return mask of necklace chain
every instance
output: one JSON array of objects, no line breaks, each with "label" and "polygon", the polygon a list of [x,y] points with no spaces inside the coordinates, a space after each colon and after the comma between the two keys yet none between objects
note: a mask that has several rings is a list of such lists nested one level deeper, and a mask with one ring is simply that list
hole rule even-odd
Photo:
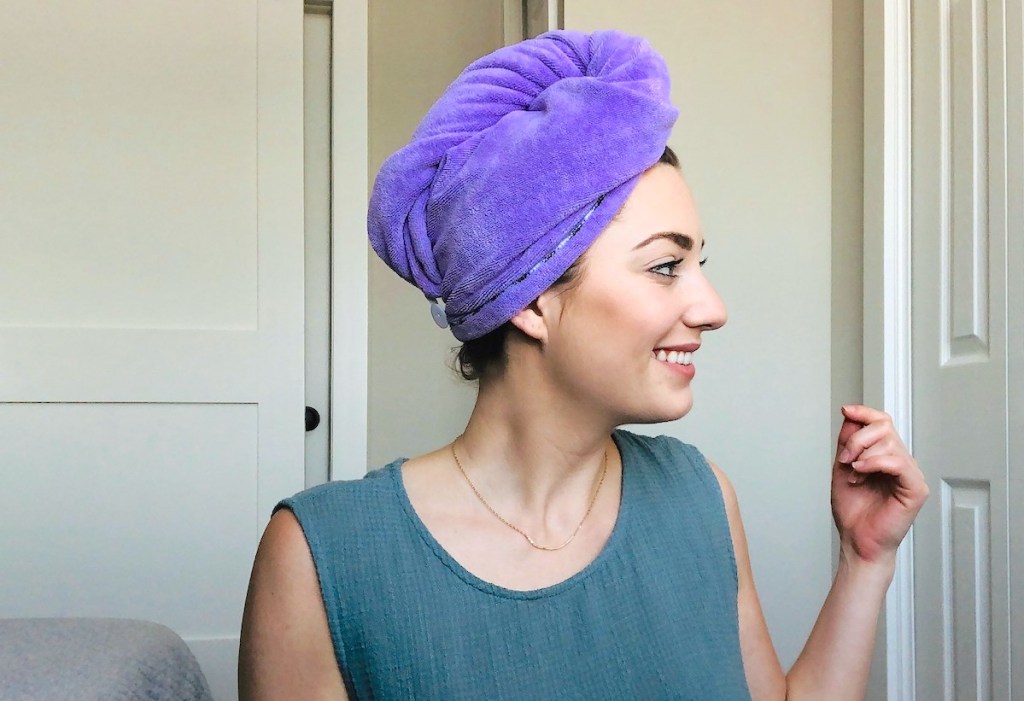
[{"label": "necklace chain", "polygon": [[451,451],[457,466],[468,484],[481,503],[498,519],[507,526],[524,537],[531,546],[537,549],[547,551],[556,551],[566,547],[575,539],[592,510],[605,479],[608,466],[608,450],[605,450],[601,476],[591,497],[587,510],[574,531],[562,544],[550,547],[537,544],[527,533],[504,518],[486,501],[466,472],[456,452],[456,444],[461,436],[451,443]]}]

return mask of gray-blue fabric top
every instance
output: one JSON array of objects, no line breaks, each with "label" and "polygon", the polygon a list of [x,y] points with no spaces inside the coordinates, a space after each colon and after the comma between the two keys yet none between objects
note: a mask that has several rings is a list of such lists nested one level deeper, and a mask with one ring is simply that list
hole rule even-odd
[{"label": "gray-blue fabric top", "polygon": [[401,480],[402,458],[360,480],[328,483],[302,492],[277,506],[292,510],[303,528],[316,566],[336,656],[351,699],[527,700],[536,699],[682,699],[696,701],[750,701],[739,647],[736,564],[722,494],[714,474],[697,448],[668,437],[649,438],[618,429],[613,435],[623,460],[622,497],[617,523],[605,547],[591,564],[562,583],[532,591],[511,590],[483,581],[456,562],[431,535],[413,509]]}]

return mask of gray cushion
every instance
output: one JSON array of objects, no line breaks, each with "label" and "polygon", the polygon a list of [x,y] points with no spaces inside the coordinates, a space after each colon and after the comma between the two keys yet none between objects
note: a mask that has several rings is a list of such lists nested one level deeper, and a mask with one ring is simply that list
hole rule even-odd
[{"label": "gray cushion", "polygon": [[35,619],[0,619],[0,698],[4,701],[92,701],[146,700],[151,701],[212,701],[206,681],[193,655],[182,639],[167,627],[151,622],[123,619],[91,618],[39,618]]}]

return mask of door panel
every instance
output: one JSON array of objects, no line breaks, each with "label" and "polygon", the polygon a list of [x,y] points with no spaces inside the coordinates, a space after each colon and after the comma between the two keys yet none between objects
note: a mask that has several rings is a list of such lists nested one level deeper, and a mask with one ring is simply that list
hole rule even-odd
[{"label": "door panel", "polygon": [[1007,138],[1007,326],[1008,446],[1009,450],[1008,475],[1010,562],[1010,592],[1011,612],[1009,638],[1010,673],[1010,699],[1020,699],[1024,694],[1024,2],[1014,0],[1006,6],[1006,28]]},{"label": "door panel", "polygon": [[1002,0],[915,1],[912,14],[912,118],[913,412],[915,452],[928,477],[933,496],[921,514],[915,530],[916,641],[918,698],[1010,700],[1008,477],[1007,234],[1008,220],[1006,30]]},{"label": "door panel", "polygon": [[[13,581],[14,603],[5,597],[5,614],[37,616],[123,616],[158,620],[183,635],[203,637],[217,636],[234,626],[238,593],[246,588],[256,506],[254,499],[238,497],[239,485],[251,484],[256,460],[257,408],[256,404],[110,403],[0,403],[0,422],[5,432],[4,456],[15,456],[19,472],[15,479],[5,480],[4,515],[25,535],[6,544],[4,554],[5,588]],[[209,467],[201,474],[182,465]]]},{"label": "door panel", "polygon": [[4,124],[0,139],[5,166],[0,178],[7,238],[0,268],[0,322],[5,326],[112,328],[253,328],[256,324],[256,239],[251,235],[256,218],[257,166],[255,107],[257,41],[254,3],[237,0],[184,12],[178,3],[42,2],[4,12],[0,53],[5,68],[0,103]]},{"label": "door panel", "polygon": [[0,10],[0,115],[0,212],[0,510],[0,616],[131,616],[171,626],[193,647],[219,699],[234,699],[238,633],[248,573],[260,534],[277,500],[303,488],[303,379],[302,4],[252,0],[183,5],[172,0],[55,2],[46,0]]}]

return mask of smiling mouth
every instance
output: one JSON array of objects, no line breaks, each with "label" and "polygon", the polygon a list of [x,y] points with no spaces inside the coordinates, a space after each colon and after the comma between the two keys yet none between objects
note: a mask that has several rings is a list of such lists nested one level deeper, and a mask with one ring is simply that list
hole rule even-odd
[{"label": "smiling mouth", "polygon": [[671,351],[659,350],[654,353],[657,360],[672,364],[687,365],[691,365],[692,359],[692,353],[684,351]]}]

